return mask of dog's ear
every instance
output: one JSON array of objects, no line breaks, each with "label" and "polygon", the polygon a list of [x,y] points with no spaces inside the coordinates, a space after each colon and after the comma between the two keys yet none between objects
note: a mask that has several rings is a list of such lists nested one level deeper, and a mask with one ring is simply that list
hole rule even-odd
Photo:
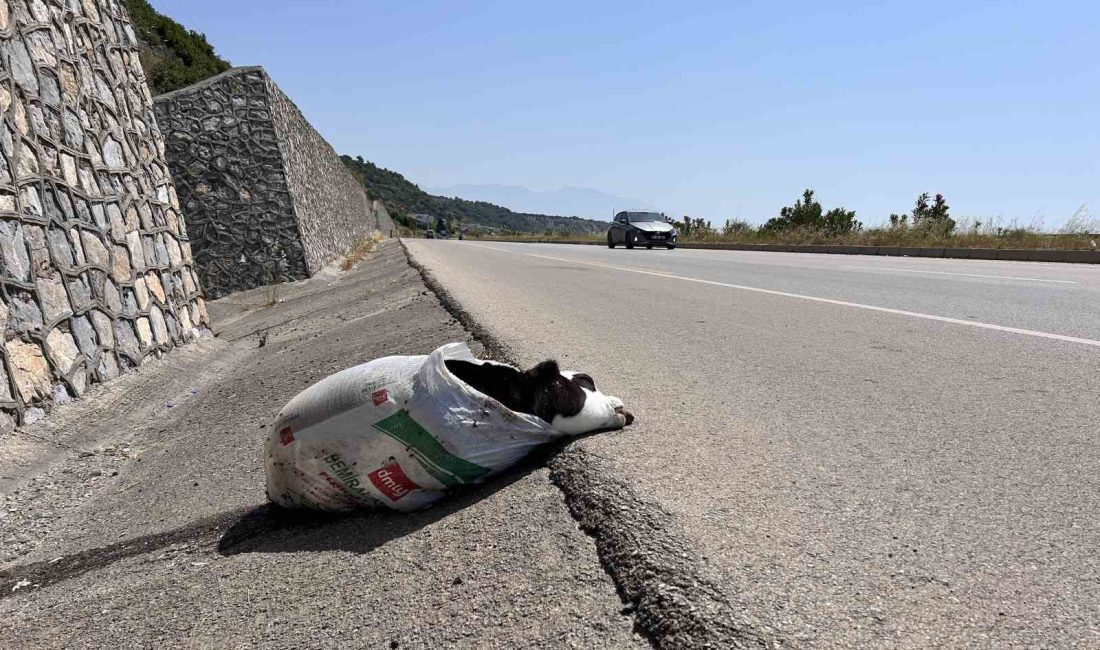
[{"label": "dog's ear", "polygon": [[593,380],[587,373],[576,373],[572,376],[572,380],[579,385],[592,391],[597,391]]},{"label": "dog's ear", "polygon": [[559,366],[555,360],[547,360],[526,371],[525,376],[536,384],[545,384],[553,381],[561,376]]}]

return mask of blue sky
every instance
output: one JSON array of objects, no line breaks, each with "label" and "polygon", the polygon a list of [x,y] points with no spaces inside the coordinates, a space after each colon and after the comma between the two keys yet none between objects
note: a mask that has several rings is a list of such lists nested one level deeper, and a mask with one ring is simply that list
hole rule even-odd
[{"label": "blue sky", "polygon": [[845,205],[868,224],[909,208],[919,192],[944,192],[955,215],[1057,227],[1085,202],[1100,216],[1100,2],[1075,2],[484,2],[200,0],[152,0],[152,5],[206,36],[235,65],[262,64],[338,151],[372,160],[426,186],[499,183],[546,189],[577,185],[635,198],[674,214],[762,222],[810,186],[827,207]]}]

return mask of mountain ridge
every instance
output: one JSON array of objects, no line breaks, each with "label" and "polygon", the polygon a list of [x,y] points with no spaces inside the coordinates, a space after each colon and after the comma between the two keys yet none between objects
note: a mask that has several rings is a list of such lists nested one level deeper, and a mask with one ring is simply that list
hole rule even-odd
[{"label": "mountain ridge", "polygon": [[[485,230],[512,231],[530,233],[592,234],[605,231],[607,223],[595,220],[512,210],[490,202],[432,195],[396,172],[379,167],[359,157],[340,156],[345,164],[353,171],[372,198],[381,199],[397,220],[410,228],[419,228],[412,214],[427,214]],[[139,40],[139,54],[153,95],[161,95],[206,80],[230,69],[230,63],[218,55],[214,48],[201,33],[193,31],[159,12],[146,0],[125,0]]]},{"label": "mountain ridge", "polygon": [[507,206],[511,209],[523,212],[565,215],[598,220],[610,219],[614,213],[623,210],[656,210],[649,202],[613,194],[584,186],[567,185],[552,189],[536,190],[520,185],[486,183],[482,184],[457,184],[449,186],[423,188],[426,192],[441,196],[458,196],[471,200],[480,200]]},{"label": "mountain ridge", "polygon": [[425,214],[455,222],[467,228],[535,233],[595,234],[605,232],[608,222],[578,217],[519,212],[485,201],[468,200],[463,198],[438,196],[429,193],[397,172],[379,166],[358,156],[354,158],[345,155],[340,158],[359,179],[370,196],[384,201],[396,221],[410,228],[418,228],[412,215]]}]

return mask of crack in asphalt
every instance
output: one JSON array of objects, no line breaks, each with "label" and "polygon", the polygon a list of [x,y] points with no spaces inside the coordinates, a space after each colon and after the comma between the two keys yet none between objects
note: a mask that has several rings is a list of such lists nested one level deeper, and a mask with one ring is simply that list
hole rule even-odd
[{"label": "crack in asphalt", "polygon": [[234,555],[248,550],[248,543],[281,531],[309,530],[330,524],[349,515],[306,510],[288,510],[266,503],[227,510],[175,529],[128,539],[115,543],[57,557],[51,560],[11,566],[0,571],[0,600],[10,597],[25,588],[43,588],[111,565],[128,558],[148,554],[177,544],[190,544],[216,551],[221,555]]},{"label": "crack in asphalt", "polygon": [[[550,469],[550,479],[562,492],[567,508],[580,527],[594,542],[599,559],[635,621],[635,628],[657,648],[769,648],[777,645],[740,615],[696,550],[685,542],[672,515],[656,503],[641,499],[628,484],[612,477],[608,461],[573,444],[555,445],[529,459],[525,466],[543,465]],[[223,555],[236,554],[247,541],[286,528],[313,527],[326,520],[311,513],[287,512],[268,505],[250,506],[227,511],[170,531],[138,537],[44,561],[13,566],[0,570],[0,599],[11,597],[25,588],[39,588],[65,581],[123,560],[180,544],[195,544],[216,550]],[[515,354],[475,320],[427,270],[413,259],[401,242],[407,260],[442,306],[484,346],[488,357],[516,365]]]},{"label": "crack in asphalt", "polygon": [[245,507],[205,518],[187,526],[165,532],[128,539],[112,544],[62,556],[51,560],[13,566],[0,571],[0,599],[11,597],[24,587],[40,588],[55,584],[110,565],[127,558],[149,553],[177,544],[196,542],[214,544],[221,537],[221,531],[247,517],[254,507]]},{"label": "crack in asphalt", "polygon": [[[581,529],[594,540],[598,558],[633,615],[636,627],[655,647],[663,649],[700,648],[770,648],[782,645],[756,630],[728,598],[699,553],[685,541],[672,514],[658,504],[640,498],[628,484],[612,477],[608,461],[569,443],[547,461],[551,481],[562,491],[567,507]],[[515,353],[479,323],[425,267],[415,260],[401,241],[408,262],[420,275],[426,287],[435,294],[443,307],[479,341],[492,359],[518,366]]]}]

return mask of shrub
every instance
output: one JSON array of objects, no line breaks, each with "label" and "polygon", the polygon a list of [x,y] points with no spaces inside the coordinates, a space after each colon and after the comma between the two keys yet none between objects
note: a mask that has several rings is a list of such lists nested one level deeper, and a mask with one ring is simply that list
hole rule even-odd
[{"label": "shrub", "polygon": [[760,230],[766,233],[776,233],[793,230],[802,230],[808,232],[818,232],[833,236],[848,234],[862,229],[862,223],[855,219],[855,212],[836,207],[824,214],[821,204],[815,200],[813,190],[806,189],[800,199],[792,206],[786,206],[781,209],[780,216],[770,219]]},{"label": "shrub", "polygon": [[699,218],[694,218],[686,215],[679,221],[665,216],[664,220],[675,227],[683,238],[703,238],[716,236],[717,232],[713,227],[710,221]]},{"label": "shrub", "polygon": [[839,236],[862,230],[862,223],[855,219],[855,212],[846,210],[843,208],[834,208],[824,215],[823,222],[821,230],[826,234],[832,236]]},{"label": "shrub", "polygon": [[794,205],[781,208],[780,215],[767,221],[761,229],[766,232],[777,232],[796,229],[818,230],[822,220],[822,205],[814,199],[814,190],[806,189],[800,199],[796,200]]},{"label": "shrub", "polygon": [[754,232],[753,226],[747,222],[739,219],[728,219],[722,229],[722,235],[728,237],[737,235],[750,234]]},{"label": "shrub", "polygon": [[890,228],[894,230],[906,230],[908,227],[908,214],[891,214],[889,218]]},{"label": "shrub", "polygon": [[140,42],[139,54],[150,87],[154,95],[165,93],[193,84],[230,69],[230,64],[218,55],[203,34],[187,29],[172,19],[159,13],[145,0],[127,0],[127,6]]},{"label": "shrub", "polygon": [[942,194],[937,194],[932,205],[928,203],[930,194],[926,192],[919,195],[912,213],[912,219],[913,227],[932,235],[949,236],[953,233],[957,224],[948,214],[949,208]]}]

